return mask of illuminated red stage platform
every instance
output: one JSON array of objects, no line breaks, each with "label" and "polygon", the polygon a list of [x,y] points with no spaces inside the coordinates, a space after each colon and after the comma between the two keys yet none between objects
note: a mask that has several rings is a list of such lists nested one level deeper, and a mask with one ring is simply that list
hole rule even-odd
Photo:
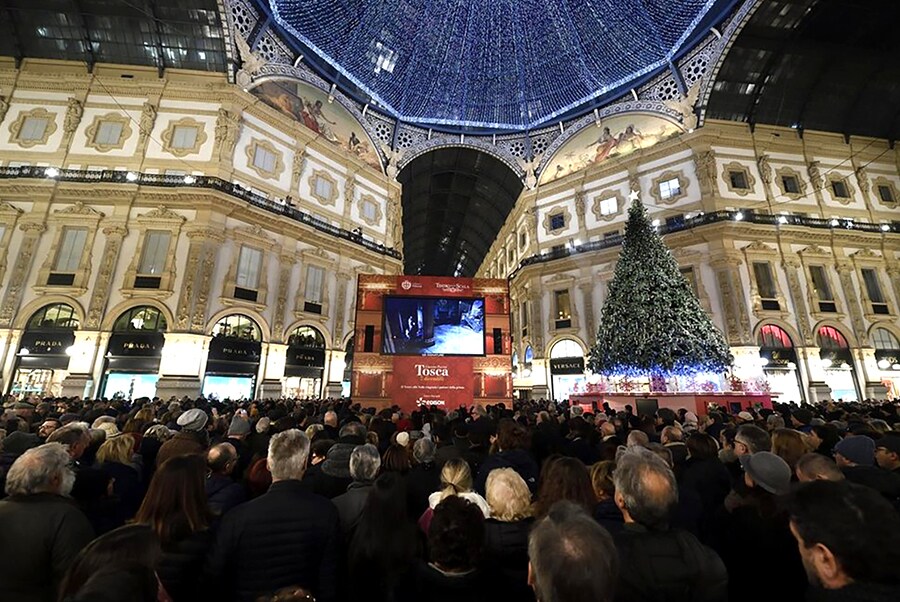
[{"label": "illuminated red stage platform", "polygon": [[626,405],[631,405],[636,414],[651,414],[658,408],[669,408],[673,410],[684,408],[695,413],[699,416],[708,414],[710,405],[714,404],[733,414],[755,407],[772,409],[772,393],[723,392],[709,393],[673,392],[648,393],[644,392],[635,393],[598,392],[594,393],[572,394],[569,399],[570,404],[588,406],[594,403],[599,407],[606,401],[615,411],[624,410]]}]

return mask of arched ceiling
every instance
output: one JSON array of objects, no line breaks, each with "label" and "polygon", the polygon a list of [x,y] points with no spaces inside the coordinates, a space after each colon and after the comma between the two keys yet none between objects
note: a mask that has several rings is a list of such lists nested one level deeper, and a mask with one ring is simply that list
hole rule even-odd
[{"label": "arched ceiling", "polygon": [[316,65],[345,90],[401,121],[450,129],[480,128],[518,131],[535,128],[576,112],[587,113],[599,101],[619,95],[659,72],[696,43],[729,12],[738,0],[395,0],[389,3],[383,0],[267,0],[275,20],[306,50],[304,60]]},{"label": "arched ceiling", "polygon": [[764,0],[734,41],[716,77],[705,117],[758,124],[769,124],[898,140],[900,136],[900,36],[896,33],[900,19],[900,0]]},{"label": "arched ceiling", "polygon": [[466,148],[444,148],[429,152],[411,161],[397,176],[402,186],[404,265],[406,274],[456,276],[470,277],[474,275],[514,205],[523,187],[517,175],[504,163],[480,151]]}]

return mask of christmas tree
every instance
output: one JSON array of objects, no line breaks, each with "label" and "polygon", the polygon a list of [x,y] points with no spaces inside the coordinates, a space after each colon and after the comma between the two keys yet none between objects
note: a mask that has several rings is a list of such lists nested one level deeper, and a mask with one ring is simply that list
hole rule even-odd
[{"label": "christmas tree", "polygon": [[643,204],[633,195],[623,246],[603,309],[596,342],[590,352],[589,365],[594,372],[610,376],[644,377],[651,376],[695,375],[699,373],[723,373],[733,362],[728,345],[705,311],[680,271],[677,263],[649,220]]}]

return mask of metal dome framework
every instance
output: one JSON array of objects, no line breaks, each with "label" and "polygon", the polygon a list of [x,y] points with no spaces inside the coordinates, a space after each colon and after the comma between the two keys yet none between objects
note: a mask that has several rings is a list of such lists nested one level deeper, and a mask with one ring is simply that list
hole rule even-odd
[{"label": "metal dome framework", "polygon": [[589,112],[668,70],[675,71],[674,63],[708,34],[736,4],[737,0],[563,0],[548,2],[501,0],[399,0],[391,3],[378,0],[323,0],[316,2],[268,0],[272,18],[303,50],[304,59],[348,94],[402,122],[449,131],[526,131]]}]

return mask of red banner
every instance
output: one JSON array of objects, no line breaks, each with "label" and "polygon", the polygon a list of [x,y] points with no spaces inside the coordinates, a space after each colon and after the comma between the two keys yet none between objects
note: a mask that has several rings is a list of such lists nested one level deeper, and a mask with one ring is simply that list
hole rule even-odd
[{"label": "red banner", "polygon": [[402,408],[411,408],[419,406],[437,406],[448,409],[472,403],[474,386],[473,377],[473,359],[469,357],[411,357],[395,358],[393,370],[393,383],[392,400]]}]

